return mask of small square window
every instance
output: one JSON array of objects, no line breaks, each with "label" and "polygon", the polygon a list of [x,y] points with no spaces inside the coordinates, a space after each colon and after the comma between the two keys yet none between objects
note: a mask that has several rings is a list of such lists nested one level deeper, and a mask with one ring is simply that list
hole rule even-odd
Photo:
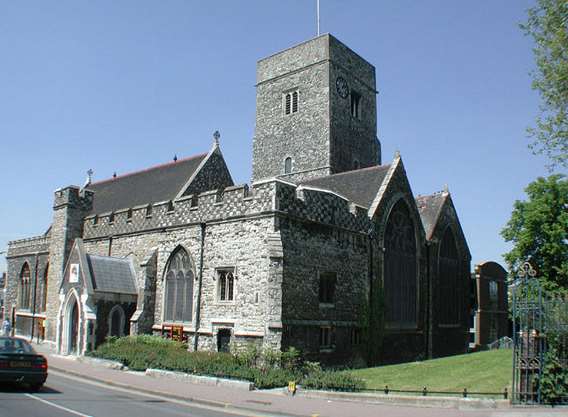
[{"label": "small square window", "polygon": [[172,201],[170,201],[172,200],[168,201],[167,208],[167,212],[170,213],[174,212],[174,205]]},{"label": "small square window", "polygon": [[320,273],[319,280],[319,302],[327,304],[333,304],[334,300],[336,280],[336,272],[326,272],[324,273]]},{"label": "small square window", "polygon": [[351,116],[358,119],[361,119],[361,95],[355,91],[351,91]]},{"label": "small square window", "polygon": [[95,215],[92,221],[93,226],[97,226],[98,224],[99,219],[98,215]]},{"label": "small square window", "polygon": [[114,224],[115,216],[114,212],[112,212],[109,216],[109,224]]},{"label": "small square window", "polygon": [[132,220],[133,213],[132,209],[129,209],[127,212],[126,216],[127,222],[131,222]]},{"label": "small square window", "polygon": [[146,208],[146,217],[148,218],[152,217],[153,208],[152,204],[148,204]]},{"label": "small square window", "polygon": [[324,349],[327,348],[331,348],[332,344],[331,336],[332,334],[332,330],[330,326],[322,326],[320,328],[319,347]]}]

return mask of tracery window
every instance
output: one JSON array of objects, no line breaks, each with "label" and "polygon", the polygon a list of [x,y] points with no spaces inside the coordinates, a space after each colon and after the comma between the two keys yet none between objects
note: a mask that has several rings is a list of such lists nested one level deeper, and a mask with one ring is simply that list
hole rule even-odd
[{"label": "tracery window", "polygon": [[440,323],[447,324],[455,324],[460,322],[460,292],[458,264],[458,254],[455,239],[452,231],[449,227],[445,232],[440,246],[439,263],[439,301],[438,306],[440,313]]},{"label": "tracery window", "polygon": [[217,269],[218,281],[218,301],[234,301],[234,269]]},{"label": "tracery window", "polygon": [[31,275],[30,270],[28,263],[25,263],[22,268],[20,275],[19,301],[19,307],[22,309],[30,309],[30,279]]},{"label": "tracery window", "polygon": [[415,327],[417,322],[417,262],[415,228],[409,212],[408,206],[401,200],[393,208],[388,220],[385,235],[384,289],[385,297],[385,315],[386,323],[389,327],[400,328]]},{"label": "tracery window", "polygon": [[191,322],[192,318],[193,298],[193,286],[194,276],[189,255],[183,248],[178,248],[171,256],[168,262],[165,277],[165,309],[164,320],[170,322]]}]

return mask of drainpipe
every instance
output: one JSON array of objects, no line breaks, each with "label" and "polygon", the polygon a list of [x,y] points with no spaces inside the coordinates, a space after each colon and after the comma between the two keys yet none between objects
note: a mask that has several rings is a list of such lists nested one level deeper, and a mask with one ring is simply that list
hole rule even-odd
[{"label": "drainpipe", "polygon": [[428,358],[432,358],[433,349],[431,345],[433,328],[432,317],[431,309],[433,308],[433,304],[431,298],[432,291],[431,290],[431,260],[430,256],[431,248],[431,242],[427,240],[426,245],[426,289],[427,293],[426,296],[426,300],[427,304],[425,321],[426,335],[426,346]]},{"label": "drainpipe", "polygon": [[34,286],[33,299],[32,318],[31,331],[30,342],[33,342],[35,324],[36,304],[37,287],[38,275],[38,254],[36,251],[35,257]]},{"label": "drainpipe", "polygon": [[[370,327],[366,330],[369,336],[371,332],[371,328],[375,326],[376,323],[374,315],[375,312],[373,306],[374,302],[373,291],[374,282],[373,284],[373,251],[374,247],[373,243],[375,239],[375,234],[373,226],[371,226],[368,231],[367,235],[368,239],[369,261],[368,271],[369,299],[369,305],[368,312],[369,315],[367,325]],[[370,362],[375,365],[377,358],[371,357],[372,349],[367,349],[367,355]]]},{"label": "drainpipe", "polygon": [[197,297],[196,316],[195,324],[194,343],[193,347],[194,351],[198,351],[198,331],[200,324],[200,310],[202,287],[203,272],[204,254],[204,247],[205,239],[206,223],[200,223],[201,233],[200,256],[200,261],[198,283],[198,292]]}]

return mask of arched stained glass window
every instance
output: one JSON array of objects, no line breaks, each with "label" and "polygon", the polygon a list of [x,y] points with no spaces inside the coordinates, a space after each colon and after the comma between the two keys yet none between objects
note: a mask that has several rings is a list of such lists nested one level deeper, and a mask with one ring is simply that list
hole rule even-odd
[{"label": "arched stained glass window", "polygon": [[454,234],[448,226],[445,232],[440,246],[439,259],[439,282],[438,289],[439,299],[438,307],[440,315],[439,318],[439,323],[448,324],[456,324],[460,322],[460,293],[458,253]]},{"label": "arched stained glass window", "polygon": [[45,312],[46,310],[47,301],[48,281],[49,264],[47,264],[44,270],[41,287],[40,292],[41,290],[40,303],[40,312]]},{"label": "arched stained glass window", "polygon": [[193,298],[193,284],[194,276],[189,255],[183,248],[179,248],[173,252],[168,262],[165,277],[165,309],[164,320],[168,322],[191,322],[192,318]]},{"label": "arched stained glass window", "polygon": [[384,291],[385,297],[385,318],[388,326],[402,328],[415,327],[417,322],[417,262],[415,228],[409,212],[408,206],[401,200],[393,208],[388,220],[385,235]]},{"label": "arched stained glass window", "polygon": [[22,309],[30,309],[30,279],[31,275],[30,270],[28,263],[25,263],[22,268],[20,275],[19,301],[19,307]]}]

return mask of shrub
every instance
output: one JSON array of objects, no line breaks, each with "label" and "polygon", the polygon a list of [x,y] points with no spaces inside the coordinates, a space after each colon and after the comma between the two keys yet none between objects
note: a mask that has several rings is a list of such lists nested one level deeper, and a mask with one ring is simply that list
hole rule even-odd
[{"label": "shrub", "polygon": [[286,386],[289,381],[297,381],[309,388],[343,391],[355,391],[364,388],[363,382],[347,373],[323,371],[317,362],[307,362],[301,367],[299,366],[301,359],[298,349],[291,348],[284,353],[267,349],[263,351],[260,361],[263,365],[258,367],[259,357],[258,350],[254,347],[240,350],[234,354],[211,352],[188,352],[186,344],[153,336],[129,336],[121,338],[111,338],[89,355],[119,361],[131,369],[142,371],[152,368],[189,373],[199,375],[245,380],[253,382],[257,388],[265,389]]},{"label": "shrub", "polygon": [[292,369],[290,370],[296,369],[299,367],[301,360],[301,354],[299,350],[293,347],[289,347],[286,351],[281,354],[281,366],[286,369]]},{"label": "shrub", "polygon": [[304,388],[309,388],[322,390],[343,391],[362,391],[365,387],[365,382],[361,379],[358,378],[347,372],[319,371],[308,375],[302,379],[301,383]]},{"label": "shrub", "polygon": [[246,348],[238,350],[234,353],[235,358],[240,365],[252,367],[257,365],[257,362],[259,358],[259,350],[255,344],[249,344]]}]

